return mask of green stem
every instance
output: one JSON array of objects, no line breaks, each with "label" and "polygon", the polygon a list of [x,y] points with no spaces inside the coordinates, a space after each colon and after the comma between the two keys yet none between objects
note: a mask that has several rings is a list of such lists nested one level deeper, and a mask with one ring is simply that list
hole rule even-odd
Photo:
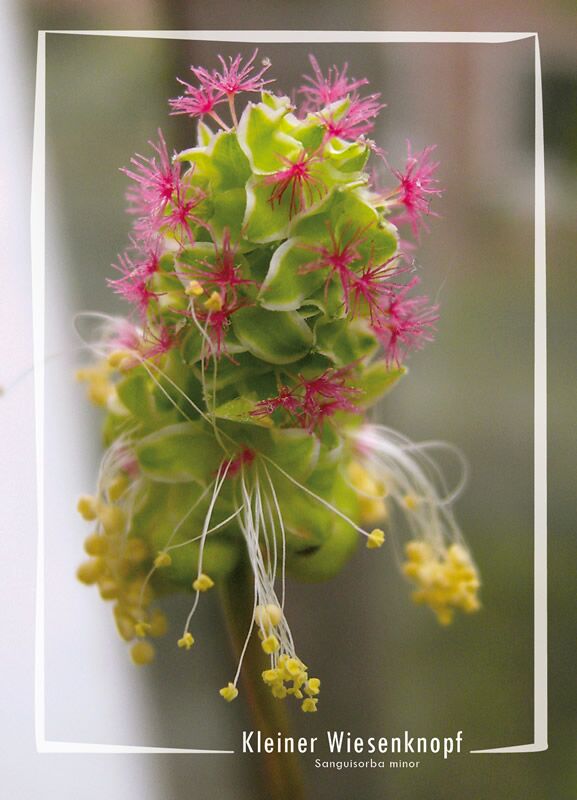
[{"label": "green stem", "polygon": [[[269,665],[260,645],[258,637],[253,635],[246,651],[241,674],[243,694],[248,704],[254,729],[261,732],[263,737],[272,736],[276,742],[277,734],[288,735],[289,724],[284,701],[274,698],[260,676]],[[254,579],[247,565],[243,563],[229,579],[220,585],[220,598],[235,656],[239,658],[252,618],[254,597],[253,593]],[[266,795],[271,800],[305,800],[304,785],[297,754],[291,753],[273,753],[261,754],[261,776]]]}]

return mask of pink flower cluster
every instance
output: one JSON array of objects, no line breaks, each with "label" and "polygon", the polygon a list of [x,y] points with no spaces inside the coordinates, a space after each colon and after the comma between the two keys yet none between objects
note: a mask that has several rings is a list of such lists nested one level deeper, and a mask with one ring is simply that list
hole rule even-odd
[{"label": "pink flower cluster", "polygon": [[185,89],[184,94],[169,101],[173,114],[185,114],[193,118],[201,118],[206,115],[210,116],[222,127],[228,128],[214,109],[223,102],[229,102],[233,125],[238,124],[234,104],[234,97],[241,92],[260,92],[271,80],[265,80],[263,76],[270,66],[270,62],[265,59],[259,70],[254,63],[259,50],[255,50],[250,59],[244,65],[240,55],[229,59],[228,63],[219,55],[221,69],[210,72],[203,67],[191,66],[191,70],[198,82],[197,86],[192,85],[186,81],[178,79]]},{"label": "pink flower cluster", "polygon": [[[162,293],[154,286],[166,234],[182,248],[192,245],[199,225],[216,241],[204,218],[202,205],[207,199],[205,192],[193,184],[194,168],[182,174],[181,163],[171,158],[164,138],[159,129],[157,142],[151,142],[152,156],[135,155],[124,172],[133,182],[126,195],[134,222],[130,246],[114,266],[121,276],[108,281],[113,290],[133,305],[144,324],[150,353],[161,353],[176,343],[178,325],[170,332],[156,310]],[[338,233],[329,228],[328,243],[306,246],[311,252],[311,261],[300,268],[303,273],[326,271],[325,296],[334,280],[340,285],[345,312],[351,317],[365,316],[384,349],[388,363],[400,364],[408,352],[431,340],[438,309],[429,305],[426,297],[410,295],[419,282],[415,276],[407,283],[398,282],[399,275],[410,271],[402,254],[378,264],[370,255],[369,230],[349,230],[345,224]],[[379,94],[360,95],[368,80],[349,77],[347,65],[329,68],[325,75],[314,56],[310,56],[312,71],[298,91],[304,100],[301,113],[318,115],[326,129],[326,139],[333,137],[364,141],[382,107]],[[237,262],[238,243],[233,243],[227,230],[220,245],[215,244],[215,259],[200,259],[194,267],[182,267],[178,277],[198,281],[205,298],[213,297],[213,303],[198,304],[193,311],[178,312],[191,317],[192,313],[213,340],[215,353],[221,355],[232,314],[249,301],[239,289],[253,282],[243,277]],[[223,128],[230,130],[214,109],[228,101],[233,127],[238,123],[233,99],[241,92],[260,92],[270,81],[264,77],[270,62],[256,63],[257,49],[245,63],[240,55],[226,60],[219,55],[220,68],[210,71],[202,67],[190,67],[199,85],[194,86],[184,81],[185,93],[169,102],[174,113],[195,117],[210,116]],[[416,238],[430,213],[430,199],[441,194],[435,174],[438,164],[431,160],[433,146],[414,153],[409,142],[404,169],[389,168],[396,184],[383,190],[373,181],[373,191],[379,204],[392,212],[390,219],[399,227],[407,226]],[[344,384],[344,373],[328,371],[316,389],[303,380],[291,391],[282,386],[278,396],[267,402],[286,411],[307,428],[316,427],[326,417],[351,402],[351,389]],[[293,160],[284,159],[280,171],[262,179],[271,189],[270,204],[274,209],[288,193],[290,218],[324,197],[327,190],[317,171],[323,159],[324,144],[313,153],[304,150]],[[328,397],[332,386],[337,394]]]}]

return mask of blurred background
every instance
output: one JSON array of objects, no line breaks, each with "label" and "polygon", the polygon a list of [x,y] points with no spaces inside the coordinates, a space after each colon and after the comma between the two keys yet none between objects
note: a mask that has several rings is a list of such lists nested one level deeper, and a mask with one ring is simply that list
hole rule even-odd
[{"label": "blurred background", "polygon": [[[445,195],[416,255],[423,283],[442,311],[436,342],[411,358],[410,374],[380,407],[381,421],[417,440],[443,439],[460,447],[470,464],[471,478],[456,510],[483,576],[483,611],[442,630],[425,609],[413,607],[390,550],[368,560],[361,549],[342,575],[326,585],[289,587],[289,612],[300,650],[323,680],[322,711],[315,718],[294,714],[294,735],[322,735],[326,729],[348,729],[355,735],[394,735],[407,729],[421,736],[446,736],[464,730],[466,750],[520,744],[532,741],[533,256],[534,46],[530,40],[501,45],[266,45],[259,52],[271,58],[279,87],[290,91],[307,69],[307,53],[314,52],[323,67],[348,60],[352,76],[366,76],[387,104],[374,135],[394,165],[402,163],[407,137],[416,149],[435,143]],[[46,734],[51,740],[220,749],[238,749],[242,730],[251,724],[242,701],[226,707],[215,690],[227,681],[232,666],[218,606],[207,603],[199,620],[203,649],[185,663],[167,638],[154,665],[136,671],[114,629],[111,614],[96,595],[73,581],[86,528],[74,513],[75,497],[94,485],[99,450],[98,419],[70,378],[80,359],[71,319],[80,310],[125,312],[104,284],[112,262],[125,245],[130,220],[124,214],[126,179],[118,170],[162,128],[171,149],[190,145],[195,128],[187,119],[168,117],[167,98],[178,93],[175,76],[185,77],[190,63],[214,65],[216,54],[252,53],[251,45],[52,35],[47,38],[47,206],[46,597]],[[2,272],[10,291],[0,295],[1,384],[8,385],[31,364],[31,316],[27,219],[36,29],[191,29],[248,28],[434,30],[537,30],[543,59],[547,181],[550,363],[550,751],[531,755],[463,755],[447,762],[425,755],[418,771],[314,770],[313,758],[302,759],[312,798],[432,800],[574,797],[577,784],[574,660],[574,525],[575,289],[577,118],[577,54],[574,47],[575,7],[567,0],[546,3],[488,2],[483,4],[400,2],[330,3],[188,2],[28,1],[7,8],[0,59],[11,80],[0,89],[8,122],[2,131]],[[2,400],[2,531],[10,570],[3,587],[3,603],[13,609],[6,632],[11,643],[2,669],[9,729],[0,758],[12,795],[163,800],[266,797],[256,779],[257,759],[246,756],[40,756],[34,755],[32,669],[35,534],[32,378],[18,381]],[[175,600],[171,612],[182,616],[187,606]],[[447,474],[456,480],[453,463],[446,461]]]}]

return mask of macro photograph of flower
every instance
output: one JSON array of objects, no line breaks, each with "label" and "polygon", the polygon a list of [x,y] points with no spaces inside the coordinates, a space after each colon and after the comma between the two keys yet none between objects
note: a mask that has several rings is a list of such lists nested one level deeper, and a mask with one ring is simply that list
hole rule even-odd
[{"label": "macro photograph of flower", "polygon": [[[236,37],[220,4],[212,11],[160,4],[29,3],[14,13],[4,59],[21,66],[20,94],[6,90],[12,125],[7,180],[18,189],[5,210],[7,251],[26,262],[3,316],[2,423],[10,464],[3,473],[13,572],[4,600],[26,623],[27,658],[10,655],[15,756],[7,768],[22,797],[91,798],[325,800],[412,800],[568,796],[577,777],[567,755],[575,729],[566,697],[575,697],[570,662],[571,557],[551,549],[548,574],[537,539],[547,494],[546,461],[540,458],[541,387],[539,249],[539,85],[543,93],[549,284],[549,369],[555,414],[549,425],[549,464],[564,474],[548,488],[555,507],[552,549],[569,537],[572,285],[560,269],[574,246],[577,76],[563,2],[547,20],[536,11],[523,25],[511,2],[499,20],[449,21],[448,7],[425,24],[397,3],[380,12],[370,3],[331,37],[316,19],[294,25],[298,8],[270,8],[270,37],[252,4]],[[359,31],[453,31],[426,42],[405,35],[383,42]],[[549,698],[543,650],[547,592],[539,594],[540,577],[549,575]],[[492,39],[453,32],[510,31]],[[539,30],[542,62],[536,61],[536,37],[515,30]]]}]

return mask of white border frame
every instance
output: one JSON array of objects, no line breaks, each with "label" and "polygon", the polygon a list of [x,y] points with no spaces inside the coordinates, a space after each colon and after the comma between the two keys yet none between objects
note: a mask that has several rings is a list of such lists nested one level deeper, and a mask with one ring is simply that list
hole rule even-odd
[{"label": "white border frame", "polygon": [[547,413],[546,286],[546,235],[543,112],[539,34],[526,32],[328,31],[193,31],[43,30],[38,33],[31,200],[31,249],[33,298],[36,440],[37,513],[38,518],[35,657],[35,730],[37,751],[43,753],[137,753],[141,754],[182,753],[228,754],[234,751],[149,747],[48,741],[45,732],[45,664],[44,561],[45,553],[44,518],[45,276],[45,190],[46,34],[79,35],[254,43],[471,43],[486,44],[506,43],[533,38],[535,46],[535,217],[534,250],[535,287],[534,306],[534,731],[532,744],[472,751],[476,753],[538,752],[548,749],[547,558]]}]

